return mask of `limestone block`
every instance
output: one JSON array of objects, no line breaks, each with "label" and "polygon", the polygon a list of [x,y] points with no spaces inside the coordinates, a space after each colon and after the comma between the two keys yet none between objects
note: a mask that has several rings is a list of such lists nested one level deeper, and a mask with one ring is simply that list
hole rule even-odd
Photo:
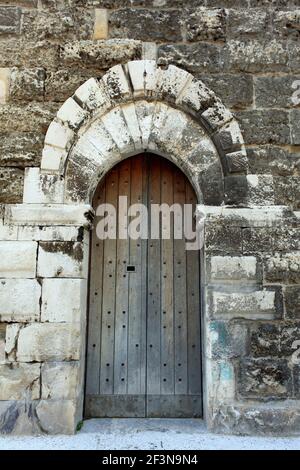
[{"label": "limestone block", "polygon": [[0,433],[15,435],[34,435],[41,434],[42,430],[37,420],[35,412],[36,400],[28,401],[23,399],[21,400],[8,400],[0,401]]},{"label": "limestone block", "polygon": [[76,420],[76,406],[74,402],[70,400],[41,400],[36,407],[36,411],[39,422],[43,430],[50,434],[74,434],[77,423]]},{"label": "limestone block", "polygon": [[212,292],[212,300],[210,306],[211,310],[210,310],[213,315],[219,318],[227,319],[236,318],[244,318],[256,320],[259,319],[267,319],[278,318],[275,291],[263,289],[265,290],[250,292],[221,292],[216,290]]},{"label": "limestone block", "polygon": [[[56,226],[52,227],[44,226],[25,226],[13,227],[18,229],[16,238],[21,241],[74,241],[81,240],[87,243],[89,232],[88,230],[84,230],[82,226],[78,226]],[[0,232],[1,234],[1,227]]]},{"label": "limestone block", "polygon": [[24,187],[23,200],[24,203],[62,203],[64,194],[64,183],[62,179],[57,175],[53,175],[41,174],[40,169],[38,168],[26,168],[25,171]]},{"label": "limestone block", "polygon": [[10,69],[6,68],[0,68],[0,104],[3,104],[7,102],[9,94],[10,73]]},{"label": "limestone block", "polygon": [[134,92],[134,96],[144,96],[145,94],[151,96],[154,92],[156,88],[157,78],[157,68],[155,60],[144,60],[142,61],[138,60],[136,61],[131,61],[127,64],[130,77]]},{"label": "limestone block", "polygon": [[91,214],[91,208],[89,205],[51,204],[20,204],[14,205],[6,206],[5,219],[5,223],[10,224],[27,226],[32,225],[44,226],[59,225],[67,225],[87,226],[89,218]]},{"label": "limestone block", "polygon": [[211,102],[215,102],[216,98],[212,91],[208,89],[204,83],[194,78],[183,90],[181,96],[178,97],[177,100],[178,103],[182,103],[197,112],[203,110],[201,109],[206,109]]},{"label": "limestone block", "polygon": [[172,64],[180,67],[191,73],[220,73],[220,47],[215,44],[207,42],[199,42],[190,44],[163,44],[158,46],[158,64],[163,65]]},{"label": "limestone block", "polygon": [[64,163],[67,157],[67,153],[66,150],[58,148],[45,144],[42,154],[41,167],[41,171],[45,173],[50,172],[48,173],[57,172],[62,172]]},{"label": "limestone block", "polygon": [[40,398],[40,364],[7,364],[3,365],[0,365],[0,400],[26,400],[30,399],[34,400]]},{"label": "limestone block", "polygon": [[102,70],[120,63],[125,63],[130,60],[140,59],[142,54],[142,43],[139,41],[128,39],[111,39],[107,40],[97,40],[99,41],[87,40],[73,41],[65,43],[60,47],[60,56],[62,61],[69,65],[77,66],[86,70],[87,67],[97,68],[98,70]]},{"label": "limestone block", "polygon": [[87,254],[87,248],[82,242],[40,242],[39,249],[37,271],[39,277],[56,277],[79,278],[86,278],[87,274],[88,259]]},{"label": "limestone block", "polygon": [[289,319],[293,319],[300,320],[300,286],[286,286],[284,290],[284,293],[286,316]]},{"label": "limestone block", "polygon": [[136,113],[135,106],[133,103],[129,103],[122,106],[121,108],[127,127],[136,150],[141,150],[141,152],[143,148],[142,143],[142,138],[138,120]]},{"label": "limestone block", "polygon": [[170,64],[166,70],[160,69],[157,70],[156,91],[157,95],[165,100],[175,101],[179,97],[181,93],[184,89],[192,80],[192,75],[187,72]]},{"label": "limestone block", "polygon": [[45,144],[51,145],[58,148],[63,149],[68,149],[71,143],[73,136],[73,132],[71,129],[57,121],[52,121],[48,129],[47,133],[45,137]]},{"label": "limestone block", "polygon": [[37,243],[28,241],[2,241],[0,244],[0,250],[1,254],[0,261],[0,278],[34,278],[36,274],[36,265]]},{"label": "limestone block", "polygon": [[248,281],[258,281],[257,276],[257,261],[256,257],[252,256],[243,257],[231,256],[212,256],[210,263],[210,279],[215,282],[216,281],[237,281],[241,282]]},{"label": "limestone block", "polygon": [[291,136],[292,142],[290,142],[294,145],[299,145],[300,143],[300,111],[299,109],[295,109],[291,111],[290,119],[291,121]]},{"label": "limestone block", "polygon": [[78,279],[54,279],[44,279],[42,289],[42,298],[41,321],[48,322],[68,322],[73,323],[80,322],[81,316],[85,310],[86,300],[86,281]]},{"label": "limestone block", "polygon": [[1,168],[0,179],[0,185],[1,189],[0,198],[0,203],[7,203],[5,204],[14,203],[18,203],[22,201],[22,196],[24,180],[24,170],[17,168]]},{"label": "limestone block", "polygon": [[115,65],[114,67],[110,68],[108,72],[103,76],[101,81],[104,85],[107,93],[109,97],[113,100],[118,100],[123,99],[130,96],[131,93],[128,82],[123,69],[122,65]]},{"label": "limestone block", "polygon": [[42,390],[42,399],[69,399],[76,398],[78,390],[79,378],[79,362],[55,362],[53,363],[44,363],[41,370]]},{"label": "limestone block", "polygon": [[209,108],[202,113],[201,117],[204,121],[207,126],[207,128],[214,131],[219,128],[225,125],[225,124],[233,119],[233,114],[218,100],[216,100],[212,107]]},{"label": "limestone block", "polygon": [[74,324],[36,323],[20,329],[17,345],[17,360],[22,362],[45,361],[63,361],[78,360],[80,355],[80,329],[79,324]]},{"label": "limestone block", "polygon": [[93,39],[106,39],[108,35],[108,13],[106,9],[95,9],[95,19],[94,24]]},{"label": "limestone block", "polygon": [[247,326],[244,324],[235,323],[226,321],[215,320],[209,322],[206,329],[206,355],[208,358],[217,359],[234,358],[243,356],[247,353],[248,339],[248,333]]},{"label": "limestone block", "polygon": [[226,39],[226,9],[212,9],[201,7],[196,9],[188,10],[187,15],[183,22],[186,28],[188,41],[210,41],[208,40],[221,41]]},{"label": "limestone block", "polygon": [[41,293],[41,288],[38,282],[32,279],[2,279],[0,283],[0,321],[9,321],[26,322],[39,320],[40,310],[39,302]]},{"label": "limestone block", "polygon": [[111,111],[103,116],[101,119],[106,129],[118,147],[120,153],[124,154],[128,153],[132,150],[133,144],[129,131],[128,127],[120,108],[116,107]]},{"label": "limestone block", "polygon": [[231,403],[235,396],[236,387],[235,383],[236,379],[235,375],[234,366],[229,360],[222,360],[218,361],[207,359],[207,383],[209,390],[210,394],[209,398],[210,402],[216,404],[216,406],[221,403]]},{"label": "limestone block", "polygon": [[76,130],[82,123],[87,116],[88,115],[72,98],[68,98],[58,111],[57,114],[57,118],[65,124],[71,128]]},{"label": "limestone block", "polygon": [[90,78],[78,88],[75,92],[76,99],[80,101],[83,108],[87,108],[89,110],[93,110],[98,109],[96,110],[104,109],[110,105],[109,99],[104,90],[103,86],[93,78]]}]

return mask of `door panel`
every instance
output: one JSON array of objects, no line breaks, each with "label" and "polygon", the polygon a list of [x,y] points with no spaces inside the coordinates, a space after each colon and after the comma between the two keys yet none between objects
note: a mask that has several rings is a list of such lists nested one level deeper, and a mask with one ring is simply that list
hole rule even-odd
[{"label": "door panel", "polygon": [[[160,236],[156,239],[98,239],[94,229],[91,239],[91,260],[89,314],[85,413],[87,417],[177,417],[202,416],[201,368],[199,251],[186,251],[185,239],[174,239],[173,218],[171,213],[171,236],[169,240],[161,236],[164,230],[168,230],[169,220],[167,216],[160,219]],[[182,207],[187,203],[196,204],[195,193],[183,173],[167,160],[150,154],[145,154],[125,160],[111,170],[97,190],[94,200],[94,206],[104,202],[112,204],[118,209],[118,196],[127,196],[129,205],[143,202],[148,208],[148,228],[149,236],[153,223],[151,216],[151,204],[176,203]],[[95,226],[101,219],[95,218]],[[122,228],[126,222],[121,220]]]}]

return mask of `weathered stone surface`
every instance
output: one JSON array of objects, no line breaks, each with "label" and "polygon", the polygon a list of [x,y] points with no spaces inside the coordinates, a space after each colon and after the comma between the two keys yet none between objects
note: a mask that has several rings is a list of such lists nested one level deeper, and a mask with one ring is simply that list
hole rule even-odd
[{"label": "weathered stone surface", "polygon": [[41,242],[39,247],[37,271],[38,269],[38,276],[43,277],[65,277],[76,278],[85,277],[86,275],[85,269],[83,261],[84,255],[84,245],[79,242],[74,243],[70,242]]},{"label": "weathered stone surface", "polygon": [[300,286],[288,286],[284,288],[285,314],[288,319],[293,319],[300,320]]},{"label": "weathered stone surface", "polygon": [[277,251],[286,252],[293,250],[300,250],[299,228],[288,224],[278,227],[252,228],[246,228],[242,230],[243,238],[243,253],[268,252],[272,253]]},{"label": "weathered stone surface", "polygon": [[239,370],[240,378],[238,387],[239,389],[240,396],[250,398],[261,399],[276,399],[285,398],[292,395],[292,386],[291,373],[287,366],[286,360],[266,360],[258,359],[256,360],[247,360],[241,361]]},{"label": "weathered stone surface", "polygon": [[80,329],[78,324],[37,323],[26,326],[20,330],[17,343],[17,360],[21,362],[46,361],[50,361],[79,360],[80,346],[79,342],[80,334]]},{"label": "weathered stone surface", "polygon": [[[300,161],[300,156],[298,160],[298,158],[294,158],[288,153],[283,149],[279,147],[268,145],[270,146],[264,147],[255,147],[247,148],[247,152],[249,167],[249,172],[253,174],[257,173],[264,174],[269,174],[286,176],[297,172],[297,167]],[[275,184],[275,194],[277,189]]]},{"label": "weathered stone surface", "polygon": [[257,260],[255,257],[251,256],[245,257],[223,256],[213,256],[210,260],[210,272],[208,272],[208,277],[209,275],[212,282],[221,281],[237,281],[241,282],[250,281],[259,281],[259,272]]},{"label": "weathered stone surface", "polygon": [[[44,138],[43,134],[27,132],[25,133],[13,133],[10,135],[1,134],[0,139],[0,161],[3,166],[12,166],[23,167],[31,165],[36,166],[40,164],[42,147]],[[6,174],[3,169],[3,185],[7,185],[8,190],[11,184],[15,184],[18,190],[13,196],[15,200],[12,202],[20,202],[23,184],[23,172],[18,168],[9,168]],[[9,174],[15,175],[16,179],[12,180],[5,180]],[[11,202],[11,200],[5,200],[5,202]]]},{"label": "weathered stone surface", "polygon": [[35,411],[36,405],[36,401],[28,401],[23,399],[18,401],[14,400],[10,400],[0,401],[0,433],[5,434],[20,435],[41,434],[42,430],[36,417]]},{"label": "weathered stone surface", "polygon": [[241,111],[235,114],[241,128],[244,138],[246,144],[290,144],[290,139],[289,116],[287,112],[282,110],[277,110],[275,114],[273,110],[252,110],[248,111]]},{"label": "weathered stone surface", "polygon": [[266,10],[252,10],[250,14],[249,11],[245,9],[243,10],[233,9],[228,11],[227,29],[227,33],[230,37],[237,38],[247,38],[247,36],[264,37],[266,33],[268,21],[268,16]]},{"label": "weathered stone surface", "polygon": [[288,176],[283,177],[274,177],[275,202],[276,204],[289,205],[295,210],[300,210],[300,176]]},{"label": "weathered stone surface", "polygon": [[210,224],[206,226],[205,230],[206,242],[206,251],[211,252],[219,253],[223,255],[227,253],[242,253],[242,232],[240,227],[232,227],[225,225]]},{"label": "weathered stone surface", "polygon": [[233,429],[235,434],[248,435],[259,435],[264,436],[266,435],[275,436],[299,435],[300,415],[297,408],[291,407],[290,403],[285,405],[283,401],[275,406],[271,402],[263,406],[242,404],[236,405],[221,405],[216,409],[211,427],[215,432],[231,434]]},{"label": "weathered stone surface", "polygon": [[[254,79],[255,97],[256,107],[261,108],[287,108],[294,107],[298,101],[298,95],[297,90],[300,86],[300,76],[292,76],[288,75],[286,76],[273,76],[257,77]],[[299,85],[297,86],[298,81],[299,81]],[[300,97],[299,102],[300,104]]]},{"label": "weathered stone surface", "polygon": [[40,364],[7,364],[3,365],[0,365],[0,400],[34,400],[40,398]]},{"label": "weathered stone surface", "polygon": [[3,34],[14,34],[19,33],[20,25],[21,13],[21,9],[17,7],[11,6],[0,6],[0,35]]},{"label": "weathered stone surface", "polygon": [[186,37],[188,41],[225,40],[226,34],[226,13],[224,9],[209,9],[201,7],[195,10],[187,10],[185,13],[185,18],[181,20],[181,24],[183,24],[186,32]]},{"label": "weathered stone surface", "polygon": [[46,73],[44,68],[26,69],[20,69],[14,68],[11,69],[10,82],[10,99],[16,101],[44,101],[44,84]]},{"label": "weathered stone surface", "polygon": [[207,86],[215,92],[217,96],[221,98],[223,103],[230,108],[242,109],[251,105],[253,100],[253,79],[251,76],[243,74],[237,75],[229,74],[219,75],[221,74],[213,75],[204,75],[200,74],[199,77]]},{"label": "weathered stone surface", "polygon": [[227,203],[237,205],[247,204],[254,205],[265,205],[263,204],[271,205],[275,203],[274,187],[273,178],[271,175],[248,175],[246,176],[232,175],[225,178],[225,193],[226,197],[225,199]]},{"label": "weathered stone surface", "polygon": [[217,318],[222,319],[244,318],[253,320],[262,319],[271,319],[280,317],[282,308],[281,304],[280,293],[275,291],[265,289],[252,292],[239,292],[235,291],[227,292],[220,291],[216,288],[212,290],[211,288],[207,290],[209,305],[211,315]]},{"label": "weathered stone surface", "polygon": [[76,410],[75,403],[70,400],[41,400],[36,407],[36,411],[37,415],[40,425],[44,432],[52,434],[73,434],[75,430],[77,424],[75,420],[76,418]]},{"label": "weathered stone surface", "polygon": [[37,243],[28,241],[23,242],[7,241],[0,241],[0,250],[1,254],[0,263],[0,278],[34,278],[36,274],[36,263]]},{"label": "weathered stone surface", "polygon": [[13,321],[24,322],[34,321],[39,319],[40,312],[39,301],[40,301],[41,289],[37,280],[29,279],[2,279],[0,283],[0,320],[11,322]]},{"label": "weathered stone surface", "polygon": [[291,143],[294,145],[300,145],[300,109],[295,109],[290,112],[291,132]]},{"label": "weathered stone surface", "polygon": [[60,50],[60,56],[63,63],[74,66],[76,65],[82,68],[91,67],[95,67],[99,70],[106,69],[116,64],[123,63],[131,60],[140,59],[142,51],[142,43],[139,41],[127,39],[110,39],[112,40],[94,42],[89,40],[83,41],[76,41],[64,44]]},{"label": "weathered stone surface", "polygon": [[264,275],[267,282],[292,284],[300,282],[300,252],[293,252],[284,254],[276,253],[272,256],[267,257],[264,263]]},{"label": "weathered stone surface", "polygon": [[246,40],[248,41],[232,40],[228,41],[221,55],[221,63],[224,70],[233,71],[250,72],[252,73],[266,71],[264,72],[277,71],[289,71],[289,61],[291,58],[285,42],[276,41],[272,39],[268,41]]},{"label": "weathered stone surface", "polygon": [[247,345],[247,326],[236,323],[224,321],[212,321],[209,325],[209,331],[207,334],[207,346],[206,351],[208,355],[214,359],[219,358],[223,359],[227,357],[230,358],[241,357],[246,353]]},{"label": "weathered stone surface", "polygon": [[219,49],[216,45],[209,43],[203,43],[199,42],[194,44],[161,45],[158,49],[158,63],[163,65],[170,64],[176,65],[192,73],[195,72],[202,73],[207,71],[210,72],[218,72],[220,68],[219,67],[220,53]]},{"label": "weathered stone surface", "polygon": [[68,8],[66,4],[64,9],[53,12],[29,9],[25,11],[23,15],[21,31],[26,40],[45,40],[52,39],[64,41],[67,39],[90,39],[93,27],[94,17],[93,10],[72,8],[73,9]]},{"label": "weathered stone surface", "polygon": [[1,41],[0,46],[1,50],[0,59],[0,67],[23,67],[27,68],[36,67],[44,67],[46,68],[57,67],[59,62],[59,45],[55,43],[46,40],[42,41],[29,41],[11,39],[6,41]]},{"label": "weathered stone surface", "polygon": [[145,41],[156,41],[154,42],[167,41],[174,42],[183,40],[182,39],[180,24],[180,12],[177,10],[162,11],[130,8],[125,9],[116,10],[111,13],[109,17],[109,33],[110,37],[135,39]]},{"label": "weathered stone surface", "polygon": [[261,323],[257,325],[251,326],[250,345],[250,349],[251,355],[258,358],[267,357],[281,357],[280,340],[281,328],[281,324],[267,323]]},{"label": "weathered stone surface", "polygon": [[76,398],[78,389],[79,375],[79,362],[55,362],[53,363],[44,363],[41,368],[42,396],[43,399],[69,399]]},{"label": "weathered stone surface", "polygon": [[24,180],[24,174],[23,170],[16,168],[0,168],[0,203],[18,203],[22,201],[22,196]]},{"label": "weathered stone surface", "polygon": [[[7,104],[0,107],[0,127],[3,134],[1,137],[0,146],[4,153],[3,158],[4,162],[7,153],[19,152],[21,148],[28,150],[31,142],[31,147],[35,149],[40,149],[44,139],[44,135],[46,132],[49,125],[55,116],[58,108],[57,103],[35,103],[23,104],[19,103],[17,104]],[[23,138],[21,143],[18,141]],[[13,133],[18,133],[18,135],[14,135]],[[39,131],[39,135],[35,134]],[[8,147],[10,142],[11,147]],[[5,142],[2,141],[6,138]]]},{"label": "weathered stone surface", "polygon": [[42,296],[42,301],[41,320],[47,322],[68,322],[73,323],[80,322],[83,308],[84,309],[86,300],[85,291],[86,282],[84,280],[76,279],[43,279]]},{"label": "weathered stone surface", "polygon": [[91,71],[79,70],[75,68],[64,69],[60,68],[59,70],[47,71],[47,74],[45,82],[45,99],[51,101],[59,102],[63,102],[71,96],[76,90],[82,84],[91,77]]},{"label": "weathered stone surface", "polygon": [[300,34],[300,10],[293,9],[289,11],[276,11],[274,15],[273,24],[273,32],[280,37],[291,39],[296,41],[299,40]]}]

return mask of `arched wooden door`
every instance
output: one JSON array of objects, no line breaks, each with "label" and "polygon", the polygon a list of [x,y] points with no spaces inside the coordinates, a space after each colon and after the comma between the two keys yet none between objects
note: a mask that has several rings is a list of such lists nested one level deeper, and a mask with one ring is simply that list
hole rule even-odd
[{"label": "arched wooden door", "polygon": [[[200,305],[199,251],[187,251],[184,239],[174,239],[172,230],[171,239],[113,239],[99,240],[94,229],[92,236],[90,272],[90,285],[85,412],[85,417],[202,417]],[[144,203],[149,209],[151,204],[196,203],[195,193],[184,174],[168,160],[151,154],[143,154],[125,160],[112,169],[99,186],[94,199],[94,208],[105,202],[118,207],[119,196],[128,196],[128,204]],[[148,232],[151,227],[151,217],[149,216]],[[95,226],[99,223],[96,217]],[[160,225],[165,222],[161,218]]]}]

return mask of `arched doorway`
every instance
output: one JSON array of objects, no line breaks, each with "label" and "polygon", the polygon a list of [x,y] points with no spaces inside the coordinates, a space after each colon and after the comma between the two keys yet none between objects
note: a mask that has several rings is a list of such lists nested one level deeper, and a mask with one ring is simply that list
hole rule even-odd
[{"label": "arched doorway", "polygon": [[[186,237],[180,235],[180,224],[184,230],[184,217],[178,222],[179,207],[184,215],[187,203],[195,206],[197,201],[194,190],[185,175],[170,161],[153,154],[141,154],[122,161],[111,170],[100,183],[95,194],[93,204],[95,210],[104,203],[113,205],[120,217],[122,201],[119,196],[127,196],[128,208],[135,204],[143,204],[147,209],[147,219],[143,218],[143,237],[120,238],[119,230],[125,222],[123,218],[118,220],[116,238],[99,239],[98,223],[102,217],[96,216],[91,244],[89,313],[85,409],[85,417],[202,417],[202,406],[199,250],[186,250]],[[176,215],[170,212],[170,220],[167,212],[160,215],[158,237],[153,228],[155,222],[151,207],[154,203],[177,209]],[[172,223],[177,216],[177,224]],[[167,227],[171,227],[169,237]],[[132,214],[141,214],[133,210]]]}]

